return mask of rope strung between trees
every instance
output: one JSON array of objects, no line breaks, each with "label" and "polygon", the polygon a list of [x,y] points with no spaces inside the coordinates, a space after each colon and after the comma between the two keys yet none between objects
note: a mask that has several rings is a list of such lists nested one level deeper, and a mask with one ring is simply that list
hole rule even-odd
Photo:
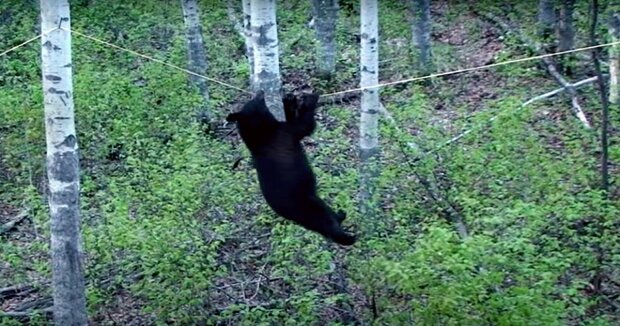
[{"label": "rope strung between trees", "polygon": [[58,29],[60,27],[56,27],[46,32],[44,32],[38,35],[19,44],[4,51],[0,53],[0,57],[8,54],[28,44],[37,40],[43,36],[49,33]]},{"label": "rope strung between trees", "polygon": [[538,60],[549,57],[591,50],[620,44],[620,41],[616,41],[597,45],[584,47],[575,49],[522,58],[509,60],[491,64],[474,67],[460,69],[444,72],[426,75],[397,81],[382,83],[375,85],[350,89],[322,95],[323,96],[333,96],[353,92],[357,92],[365,90],[406,83],[433,78],[447,76],[467,72],[487,69],[500,66],[524,62]]},{"label": "rope strung between trees", "polygon": [[[504,61],[491,64],[474,67],[453,70],[445,72],[437,73],[390,82],[382,83],[365,87],[360,87],[321,95],[321,97],[326,97],[361,91],[406,83],[457,74],[467,72],[477,71],[501,66],[531,61],[573,53],[586,51],[620,44],[620,41],[605,43],[563,51]],[[37,40],[47,34],[59,29],[72,33],[100,44],[120,50],[145,59],[151,61],[164,65],[171,68],[221,85],[229,88],[234,89],[246,94],[253,95],[253,93],[249,91],[230,84],[192,71],[139,52],[129,49],[120,46],[87,34],[79,32],[74,29],[70,30],[62,27],[57,27],[46,32],[40,34],[0,53],[1,57]],[[433,149],[423,153],[414,159],[414,162],[419,161],[438,151],[448,145],[452,144],[473,131],[477,131],[485,124],[481,124],[454,137]],[[487,123],[493,122],[502,113],[488,120]],[[517,108],[517,110],[521,109],[530,103],[528,102]]]},{"label": "rope strung between trees", "polygon": [[[620,44],[620,41],[606,43],[563,51],[504,61],[491,64],[454,70],[394,81],[363,87],[353,88],[336,92],[320,95],[324,97],[339,95],[354,92],[359,92],[364,90],[384,87],[451,75],[487,69],[512,64],[538,60],[546,58],[607,47]],[[216,83],[229,88],[237,90],[246,94],[253,95],[253,92],[241,88],[230,84],[192,71],[139,52],[129,49],[78,31],[74,29],[69,30],[62,27],[57,27],[49,31],[40,34],[0,53],[1,57],[35,41],[45,35],[58,29],[61,29],[106,46],[114,48],[131,54],[166,66],[179,71]]]},{"label": "rope strung between trees", "polygon": [[71,32],[77,35],[88,39],[93,41],[134,55],[169,67],[206,80],[225,86],[229,88],[234,89],[247,94],[253,95],[253,93],[249,91],[219,80],[206,76],[175,65],[153,57],[131,50],[97,38],[80,32],[74,29],[68,30],[64,28],[60,28],[64,30]]}]

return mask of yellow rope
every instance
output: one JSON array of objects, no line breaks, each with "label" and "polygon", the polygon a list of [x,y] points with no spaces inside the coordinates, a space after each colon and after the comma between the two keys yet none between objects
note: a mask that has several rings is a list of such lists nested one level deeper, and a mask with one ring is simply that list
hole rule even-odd
[{"label": "yellow rope", "polygon": [[5,55],[18,49],[28,44],[37,40],[43,36],[59,28],[57,27],[54,28],[40,34],[17,45],[4,51],[0,53],[0,57]]},{"label": "yellow rope", "polygon": [[356,92],[371,89],[400,84],[432,78],[446,76],[466,72],[486,69],[494,67],[523,62],[537,60],[549,57],[557,56],[571,53],[584,51],[620,44],[620,41],[619,41],[591,46],[553,53],[546,54],[523,58],[509,60],[492,64],[468,68],[460,69],[417,77],[396,81],[377,84],[369,86],[350,89],[321,95],[325,97],[337,95],[353,92]]},{"label": "yellow rope", "polygon": [[[544,58],[585,51],[620,44],[620,41],[590,46],[569,50],[504,61],[487,65],[468,68],[459,69],[400,80],[391,82],[381,83],[374,85],[349,89],[345,90],[321,95],[323,97],[331,96],[377,88],[406,83],[433,78],[486,69],[511,64],[537,60]],[[129,53],[183,72],[239,91],[251,95],[254,93],[227,83],[186,69],[138,52],[117,45],[80,32],[71,28],[70,32],[104,45],[124,51]],[[61,27],[57,27],[49,31],[40,34],[1,53],[0,56],[5,55],[15,50],[40,38],[44,35],[58,29],[70,31]]]},{"label": "yellow rope", "polygon": [[[107,46],[124,51],[129,53],[146,59],[169,67],[186,73],[195,76],[205,79],[224,86],[237,90],[244,93],[252,95],[253,93],[246,90],[238,87],[215,79],[189,70],[152,57],[114,44],[97,38],[77,31],[73,29],[69,31],[77,35]],[[64,27],[60,29],[66,30]]]}]

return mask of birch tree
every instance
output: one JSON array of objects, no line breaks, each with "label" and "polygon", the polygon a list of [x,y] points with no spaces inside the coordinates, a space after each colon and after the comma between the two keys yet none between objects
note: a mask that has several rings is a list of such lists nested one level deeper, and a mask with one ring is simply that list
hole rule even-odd
[{"label": "birch tree", "polygon": [[319,50],[318,50],[316,63],[318,75],[323,78],[328,79],[335,73],[336,55],[336,48],[335,35],[338,12],[338,4],[337,0],[312,0],[313,10],[313,14],[315,18],[315,27],[316,37],[320,44]]},{"label": "birch tree", "polygon": [[[181,0],[182,8],[186,31],[186,35],[188,51],[188,65],[190,70],[205,76],[207,69],[207,61],[202,34],[202,27],[200,21],[199,8],[196,0]],[[209,95],[206,80],[194,75],[189,75],[190,79],[199,90],[204,100],[204,108],[200,115],[206,120],[211,122],[211,114],[207,104],[209,99]]]},{"label": "birch tree", "polygon": [[432,63],[431,40],[431,28],[430,5],[430,0],[410,0],[410,6],[411,14],[413,18],[412,29],[412,41],[416,62],[421,73],[426,74],[430,73],[435,70]]},{"label": "birch tree", "polygon": [[[367,88],[362,91],[361,106],[360,131],[361,185],[362,209],[365,215],[371,214],[370,210],[372,206],[363,206],[372,204],[370,200],[373,192],[372,185],[372,181],[374,174],[375,162],[379,152],[378,129],[378,120],[380,112],[379,92],[378,88]],[[360,57],[361,79],[360,86],[363,88],[378,85],[378,9],[377,0],[361,0],[361,52]]]},{"label": "birch tree", "polygon": [[43,87],[47,152],[47,171],[49,187],[49,204],[51,219],[51,249],[54,316],[56,325],[87,325],[85,290],[81,257],[79,203],[79,171],[78,148],[74,120],[74,105],[73,101],[70,20],[70,8],[67,0],[40,0],[42,31],[48,31],[60,26],[60,28],[42,36],[42,83]]},{"label": "birch tree", "polygon": [[[609,87],[609,104],[608,108],[604,108],[602,120],[601,135],[602,156],[601,161],[602,188],[609,194],[608,156],[609,146],[608,140],[609,124],[609,111],[620,112],[620,89],[619,85],[620,63],[620,44],[615,44],[609,47],[609,72],[610,76]],[[608,26],[611,42],[615,43],[620,41],[620,1],[614,0],[609,3],[608,11],[609,13],[608,22]]]},{"label": "birch tree", "polygon": [[252,42],[254,53],[254,83],[256,90],[264,90],[266,104],[274,117],[280,121],[285,120],[281,95],[281,86],[279,62],[279,48],[276,17],[276,4],[275,0],[250,0],[251,14],[250,22],[252,30]]}]

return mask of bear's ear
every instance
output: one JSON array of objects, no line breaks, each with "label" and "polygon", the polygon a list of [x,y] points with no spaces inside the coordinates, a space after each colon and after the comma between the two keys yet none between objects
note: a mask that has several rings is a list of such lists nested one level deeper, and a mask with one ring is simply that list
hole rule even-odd
[{"label": "bear's ear", "polygon": [[259,90],[255,95],[253,99],[253,100],[261,102],[264,102],[265,100],[264,95],[265,95],[263,90]]}]

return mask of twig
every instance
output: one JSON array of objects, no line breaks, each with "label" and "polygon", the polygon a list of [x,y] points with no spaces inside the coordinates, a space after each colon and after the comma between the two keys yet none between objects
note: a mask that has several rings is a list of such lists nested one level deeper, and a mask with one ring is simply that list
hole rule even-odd
[{"label": "twig", "polygon": [[[526,106],[534,102],[551,97],[566,90],[565,86],[532,98],[529,100],[523,103],[522,106]],[[574,88],[582,86],[593,82],[597,80],[598,78],[599,77],[595,76],[580,81],[572,84]]]},{"label": "twig", "polygon": [[21,312],[30,311],[30,310],[39,308],[40,309],[45,309],[41,307],[46,307],[51,304],[52,304],[53,300],[51,297],[44,297],[44,298],[37,300],[27,302],[21,305],[14,309],[14,311]]},{"label": "twig", "polygon": [[588,130],[592,128],[583,111],[578,100],[578,95],[573,84],[570,83],[558,72],[554,62],[553,62],[551,58],[545,58],[542,60],[546,65],[547,71],[553,76],[556,81],[564,87],[571,97],[571,101],[573,112]]},{"label": "twig", "polygon": [[29,291],[34,288],[30,285],[26,284],[19,284],[17,285],[10,286],[8,287],[0,288],[0,298],[9,298],[15,296],[17,296],[24,292]]},{"label": "twig", "polygon": [[9,231],[25,218],[28,216],[28,211],[29,210],[25,209],[18,214],[14,217],[9,220],[10,221],[4,224],[5,225],[0,226],[0,235],[1,235]]},{"label": "twig", "polygon": [[29,318],[36,314],[41,314],[46,316],[47,317],[51,317],[53,313],[53,307],[48,307],[39,310],[23,312],[19,311],[12,311],[4,312],[0,311],[0,317],[7,317],[19,319],[24,319]]},{"label": "twig", "polygon": [[246,301],[250,301],[254,299],[258,294],[260,289],[262,277],[263,276],[259,274],[256,286],[255,293]]},{"label": "twig", "polygon": [[607,297],[606,295],[601,295],[601,296],[605,302],[606,302],[617,310],[620,311],[620,304]]},{"label": "twig", "polygon": [[[484,123],[465,131],[462,133],[448,140],[439,146],[429,151],[414,159],[414,161],[418,161],[424,158],[429,155],[434,153],[455,142],[467,135],[482,128],[489,123],[493,122],[506,112],[502,112],[490,118]],[[535,97],[523,103],[515,112],[520,110],[533,103],[537,101],[551,97],[566,90],[567,88],[563,87]],[[585,85],[593,82],[597,80],[597,77],[592,77],[572,84],[573,87],[577,87]]]}]

